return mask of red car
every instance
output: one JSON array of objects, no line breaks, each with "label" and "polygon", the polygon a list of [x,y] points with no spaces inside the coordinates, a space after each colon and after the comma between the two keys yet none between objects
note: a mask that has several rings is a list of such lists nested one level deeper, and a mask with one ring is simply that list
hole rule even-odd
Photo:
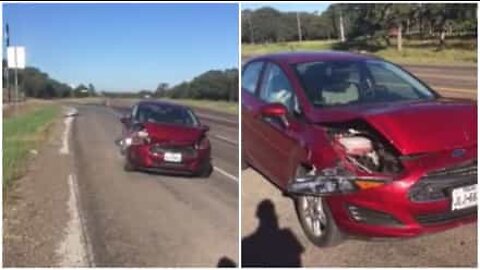
[{"label": "red car", "polygon": [[125,117],[121,118],[124,128],[123,138],[120,142],[122,152],[125,156],[125,170],[143,170],[163,173],[193,175],[206,177],[212,172],[211,159],[211,146],[206,134],[209,129],[208,126],[202,125],[192,110],[184,106],[158,101],[141,101],[132,107],[131,111]]},{"label": "red car", "polygon": [[287,53],[263,56],[249,60],[242,69],[242,167],[251,165],[288,195],[293,197],[299,219],[305,233],[315,245],[324,246],[336,244],[347,235],[374,237],[404,237],[439,231],[476,220],[477,206],[477,109],[475,101],[443,98],[414,76],[396,65],[371,56],[340,52],[314,52],[310,53]]}]

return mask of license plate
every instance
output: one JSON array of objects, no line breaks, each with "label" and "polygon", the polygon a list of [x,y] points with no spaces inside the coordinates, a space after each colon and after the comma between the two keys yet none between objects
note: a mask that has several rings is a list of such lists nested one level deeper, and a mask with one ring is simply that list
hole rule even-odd
[{"label": "license plate", "polygon": [[475,185],[466,186],[453,189],[452,194],[452,202],[451,209],[452,211],[457,210],[463,209],[475,206],[477,205],[477,184],[473,184]]},{"label": "license plate", "polygon": [[180,153],[176,153],[166,152],[164,155],[164,160],[170,162],[181,162],[182,160],[182,154]]}]

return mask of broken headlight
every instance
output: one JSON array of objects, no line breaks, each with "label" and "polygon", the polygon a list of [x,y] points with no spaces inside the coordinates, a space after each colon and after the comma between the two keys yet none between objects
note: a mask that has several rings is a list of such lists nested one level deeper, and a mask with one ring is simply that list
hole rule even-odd
[{"label": "broken headlight", "polygon": [[353,173],[339,166],[340,167],[328,168],[319,172],[296,178],[292,183],[288,185],[287,190],[291,194],[314,195],[326,195],[340,193],[346,193],[373,188],[381,186],[390,181],[390,179],[376,176],[368,177],[354,175]]}]

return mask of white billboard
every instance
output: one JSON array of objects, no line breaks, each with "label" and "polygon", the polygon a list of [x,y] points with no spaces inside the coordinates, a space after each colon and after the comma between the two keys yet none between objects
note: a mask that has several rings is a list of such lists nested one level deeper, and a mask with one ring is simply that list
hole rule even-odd
[{"label": "white billboard", "polygon": [[13,68],[24,69],[26,64],[26,60],[25,47],[21,47],[17,46],[15,47],[8,47],[7,50],[7,64],[9,68]]}]

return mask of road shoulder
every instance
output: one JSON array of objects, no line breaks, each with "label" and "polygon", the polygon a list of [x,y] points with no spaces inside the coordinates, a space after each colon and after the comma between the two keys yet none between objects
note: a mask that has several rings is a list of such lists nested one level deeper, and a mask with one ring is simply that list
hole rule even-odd
[{"label": "road shoulder", "polygon": [[57,253],[58,245],[62,239],[65,226],[69,217],[66,206],[68,198],[68,184],[67,179],[72,163],[71,159],[59,154],[59,149],[62,144],[62,137],[65,127],[61,117],[50,126],[49,137],[39,148],[38,153],[32,157],[25,175],[21,178],[16,180],[4,196],[3,211],[3,264],[7,267],[30,266],[40,267],[57,265],[60,259]]}]

